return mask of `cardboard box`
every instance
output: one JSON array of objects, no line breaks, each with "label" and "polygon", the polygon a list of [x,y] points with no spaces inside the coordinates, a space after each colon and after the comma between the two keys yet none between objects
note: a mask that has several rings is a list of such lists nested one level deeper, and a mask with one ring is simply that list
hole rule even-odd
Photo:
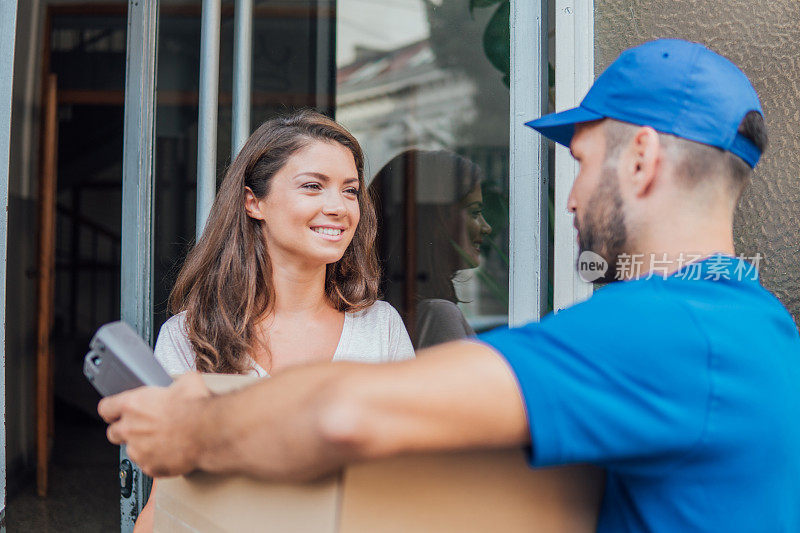
[{"label": "cardboard box", "polygon": [[[177,478],[159,480],[155,503],[155,531],[159,533],[174,532],[311,532],[315,533],[432,532],[594,532],[602,492],[603,476],[599,469],[581,466],[532,470],[527,466],[522,449],[414,455],[364,463],[346,468],[343,473],[313,483],[295,484],[265,482],[240,476],[220,476],[200,472]],[[224,392],[252,382],[253,378],[238,376],[207,376],[208,385],[216,392]]]}]

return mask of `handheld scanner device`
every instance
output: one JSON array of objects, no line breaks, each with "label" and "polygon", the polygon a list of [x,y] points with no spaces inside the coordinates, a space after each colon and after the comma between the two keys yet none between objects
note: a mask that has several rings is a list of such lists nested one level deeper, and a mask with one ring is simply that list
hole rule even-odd
[{"label": "handheld scanner device", "polygon": [[156,359],[149,345],[125,322],[117,321],[100,327],[90,342],[90,350],[84,358],[84,375],[102,396],[108,396],[142,386],[169,386],[173,381]]}]

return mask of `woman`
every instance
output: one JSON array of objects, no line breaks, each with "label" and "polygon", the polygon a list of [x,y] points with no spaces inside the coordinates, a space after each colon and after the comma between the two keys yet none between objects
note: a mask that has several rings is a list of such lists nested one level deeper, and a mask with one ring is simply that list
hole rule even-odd
[{"label": "woman", "polygon": [[398,154],[378,172],[369,187],[379,213],[379,252],[384,274],[382,291],[390,302],[403,312],[407,325],[417,349],[473,335],[474,331],[458,308],[454,280],[459,271],[476,268],[480,260],[480,246],[492,229],[483,217],[482,170],[473,162],[452,152],[410,149]]},{"label": "woman", "polygon": [[[201,239],[188,256],[170,296],[170,307],[175,314],[161,328],[154,355],[171,375],[192,370],[221,373],[245,373],[268,376],[295,365],[327,361],[389,362],[413,358],[412,345],[398,313],[387,303],[378,300],[379,274],[374,248],[377,222],[374,209],[364,187],[362,150],[355,138],[340,125],[317,112],[305,111],[269,121],[255,131],[226,172]],[[143,532],[152,526],[152,506],[149,502],[136,524]]]}]

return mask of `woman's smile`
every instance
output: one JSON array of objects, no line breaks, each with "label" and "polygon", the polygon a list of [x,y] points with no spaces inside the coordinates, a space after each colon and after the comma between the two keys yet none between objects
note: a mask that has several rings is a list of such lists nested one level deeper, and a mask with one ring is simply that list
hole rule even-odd
[{"label": "woman's smile", "polygon": [[341,240],[345,232],[346,228],[338,226],[312,226],[310,229],[316,233],[320,237],[326,240],[337,242]]}]

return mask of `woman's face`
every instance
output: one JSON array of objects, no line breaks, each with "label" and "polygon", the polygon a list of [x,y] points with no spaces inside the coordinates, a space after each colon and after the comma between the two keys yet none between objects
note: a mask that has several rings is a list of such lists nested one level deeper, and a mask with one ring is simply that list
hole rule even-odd
[{"label": "woman's face", "polygon": [[460,234],[459,245],[467,256],[467,263],[466,268],[476,268],[479,264],[480,252],[480,248],[485,236],[489,235],[492,229],[483,216],[483,203],[482,193],[480,185],[476,185],[464,198],[461,203],[461,230]]},{"label": "woman's face", "polygon": [[290,262],[313,266],[330,264],[340,260],[353,238],[360,216],[358,196],[362,193],[353,154],[347,148],[335,142],[313,141],[311,144],[292,155],[282,169],[273,176],[268,194],[259,201],[248,189],[245,208],[250,216],[264,221],[264,233],[270,258],[273,263]]}]

